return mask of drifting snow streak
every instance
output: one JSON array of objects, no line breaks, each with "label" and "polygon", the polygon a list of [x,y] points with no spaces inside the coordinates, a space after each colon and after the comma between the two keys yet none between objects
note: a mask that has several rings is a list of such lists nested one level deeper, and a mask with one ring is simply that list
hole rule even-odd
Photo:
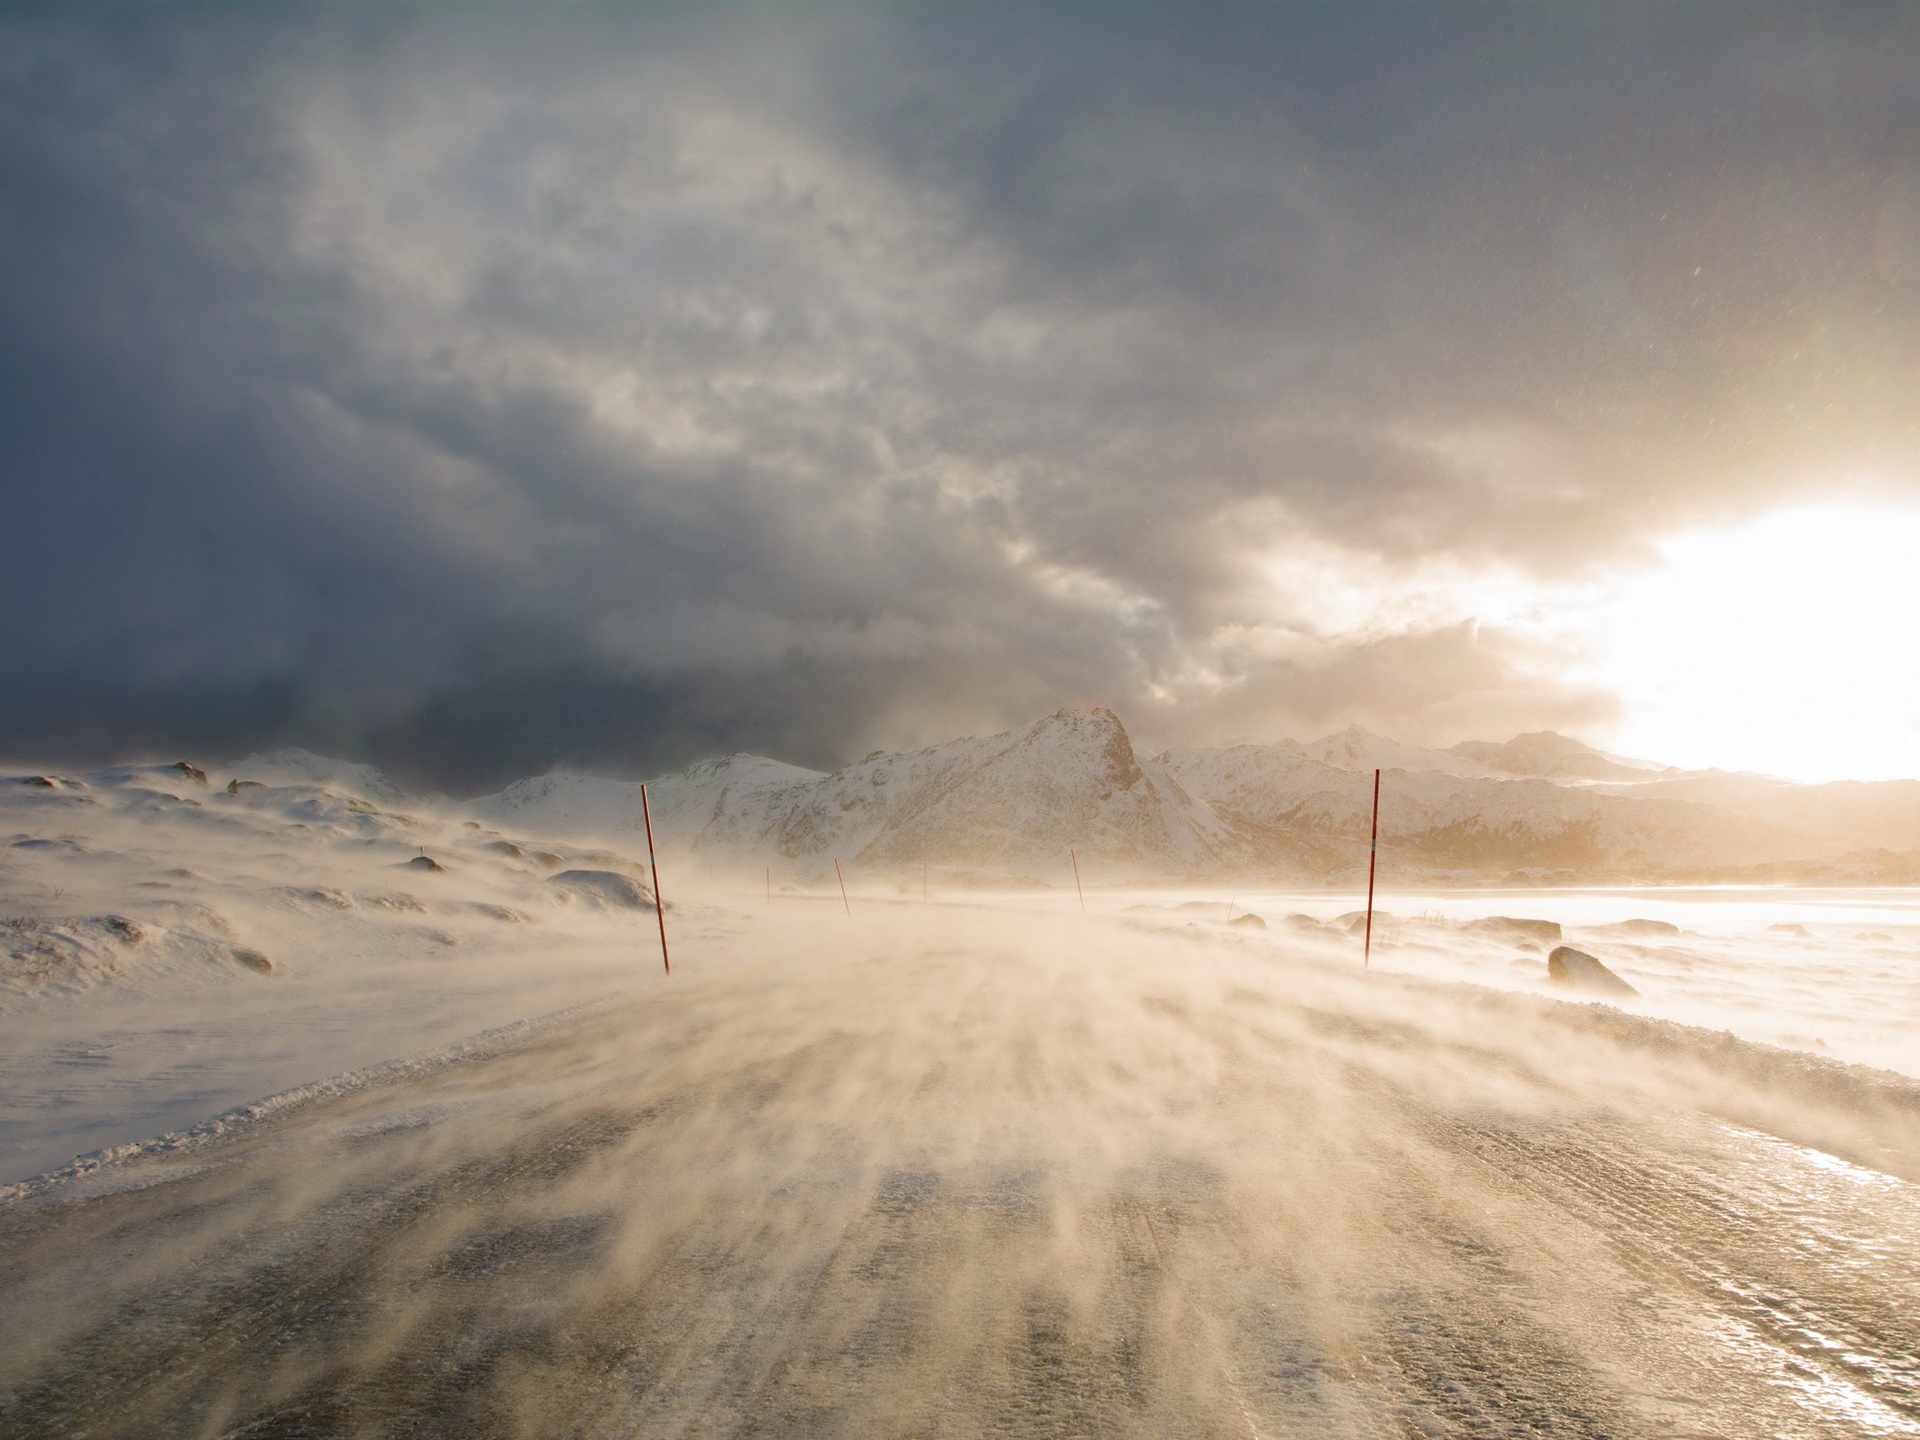
[{"label": "drifting snow streak", "polygon": [[794,903],[746,943],[781,962],[687,973],[507,1049],[310,1104],[176,1158],[137,1159],[144,1187],[62,1201],[59,1188],[0,1210],[6,1343],[0,1423],[12,1435],[438,1435],[1839,1435],[1920,1434],[1920,1107],[1904,1081],[1828,1066],[1821,1091],[1747,1046],[1740,1067],[1619,1013],[1338,969],[1235,936],[1185,938],[1128,924],[931,907],[940,932],[880,903],[849,919]]}]

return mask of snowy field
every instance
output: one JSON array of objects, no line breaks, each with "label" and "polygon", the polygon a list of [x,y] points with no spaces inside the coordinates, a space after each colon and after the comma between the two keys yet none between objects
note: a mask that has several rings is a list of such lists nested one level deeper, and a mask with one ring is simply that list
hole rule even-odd
[{"label": "snowy field", "polygon": [[[1118,891],[985,893],[854,883],[850,915],[835,892],[669,891],[675,974],[665,978],[635,856],[521,839],[306,783],[237,790],[151,769],[6,793],[7,968],[0,983],[9,1190],[0,1206],[0,1435],[1488,1435],[1920,1435],[1920,924],[1911,892],[1383,892],[1371,971],[1362,972],[1352,895]],[[1550,992],[1544,953],[1562,939],[1601,958],[1642,993],[1616,1006]]]}]

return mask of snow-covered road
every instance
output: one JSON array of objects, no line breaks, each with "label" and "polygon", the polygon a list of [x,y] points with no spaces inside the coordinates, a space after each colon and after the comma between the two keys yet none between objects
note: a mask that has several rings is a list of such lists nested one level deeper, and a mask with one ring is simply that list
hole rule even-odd
[{"label": "snow-covered road", "polygon": [[1914,1082],[1592,1007],[1375,973],[1244,935],[1183,936],[1125,919],[888,910],[848,918],[798,904],[760,919],[726,965],[697,965],[526,1036],[379,1084],[318,1097],[205,1142],[126,1161],[0,1206],[0,1432],[10,1436],[628,1435],[1833,1436],[1920,1434],[1920,1093]]}]

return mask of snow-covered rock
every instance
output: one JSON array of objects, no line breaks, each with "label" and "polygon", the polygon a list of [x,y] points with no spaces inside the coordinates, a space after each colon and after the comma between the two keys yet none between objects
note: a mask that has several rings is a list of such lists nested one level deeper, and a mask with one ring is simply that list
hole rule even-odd
[{"label": "snow-covered rock", "polygon": [[1639,991],[1621,978],[1595,957],[1571,946],[1562,945],[1555,948],[1548,957],[1549,981],[1558,986],[1621,998],[1638,998]]}]

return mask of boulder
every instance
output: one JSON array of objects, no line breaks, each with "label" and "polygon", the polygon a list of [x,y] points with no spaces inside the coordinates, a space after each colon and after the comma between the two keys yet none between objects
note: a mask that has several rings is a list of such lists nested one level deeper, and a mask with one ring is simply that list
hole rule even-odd
[{"label": "boulder", "polygon": [[258,974],[270,976],[273,972],[273,964],[269,957],[256,950],[236,947],[232,952],[232,957],[237,964]]},{"label": "boulder", "polygon": [[[1354,911],[1345,913],[1328,922],[1332,927],[1345,930],[1351,934],[1360,935],[1365,931],[1367,918],[1366,911]],[[1376,930],[1385,922],[1390,921],[1393,917],[1383,910],[1376,909],[1372,914]]]},{"label": "boulder", "polygon": [[1492,916],[1467,922],[1463,928],[1467,933],[1485,935],[1508,941],[1529,940],[1541,942],[1558,942],[1563,938],[1561,926],[1557,922],[1501,916]]},{"label": "boulder", "polygon": [[185,761],[181,761],[165,768],[173,771],[205,788],[209,787],[209,780],[207,774],[201,769]]},{"label": "boulder", "polygon": [[1679,926],[1664,921],[1636,918],[1587,928],[1589,933],[1644,937],[1678,937],[1681,932]]},{"label": "boulder", "polygon": [[550,877],[548,883],[568,892],[571,896],[608,906],[636,909],[653,909],[653,899],[647,888],[629,876],[615,871],[588,869],[570,869]]},{"label": "boulder", "polygon": [[1595,957],[1568,945],[1560,945],[1548,955],[1549,978],[1552,983],[1568,988],[1622,997],[1636,997],[1641,993],[1614,973]]},{"label": "boulder", "polygon": [[1250,912],[1239,915],[1227,923],[1234,927],[1263,930],[1268,928],[1265,921],[1259,915]]},{"label": "boulder", "polygon": [[404,867],[413,870],[434,873],[443,873],[445,867],[428,855],[422,854],[404,862]]}]

